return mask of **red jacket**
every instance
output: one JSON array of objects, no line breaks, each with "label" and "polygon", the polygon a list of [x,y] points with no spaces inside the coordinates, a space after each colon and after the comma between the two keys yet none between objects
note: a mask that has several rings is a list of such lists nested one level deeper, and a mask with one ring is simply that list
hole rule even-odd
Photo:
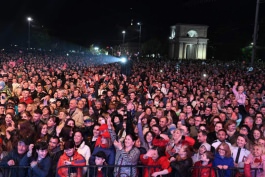
[{"label": "red jacket", "polygon": [[[201,161],[197,161],[194,165],[194,168],[192,172],[192,177],[215,177],[216,175],[215,176],[215,172],[214,168],[209,168],[212,167],[212,163],[207,164],[209,165],[203,166],[202,165]],[[204,168],[195,168],[197,167],[206,167]]]},{"label": "red jacket", "polygon": [[[67,161],[71,161],[71,164],[71,165],[76,166],[84,166],[86,165],[86,161],[84,157],[76,151],[75,151],[73,156],[71,158],[73,159],[71,160],[70,159],[66,154],[65,152],[59,159],[58,163],[57,168],[59,168],[58,170],[58,175],[61,177],[68,177],[68,169],[70,168],[64,167],[66,168],[61,168],[58,167],[65,166],[64,162]],[[81,168],[77,168],[77,177],[82,177],[82,171],[83,167],[79,167]]]},{"label": "red jacket", "polygon": [[34,102],[31,97],[27,97],[26,99],[23,98],[19,99],[19,103],[24,102],[27,104],[30,104]]},{"label": "red jacket", "polygon": [[249,164],[244,164],[244,173],[245,177],[251,177],[251,165]]},{"label": "red jacket", "polygon": [[[149,166],[150,168],[150,172],[148,168],[145,168],[144,171],[144,177],[148,177],[152,175],[152,173],[162,171],[166,169],[167,169],[170,174],[172,170],[172,169],[169,162],[168,158],[165,156],[160,157],[157,161],[155,161],[150,157],[149,157],[146,159],[143,158],[144,154],[142,154],[141,156],[140,154],[140,159],[143,164]],[[152,168],[152,166],[161,166],[161,168]]]}]

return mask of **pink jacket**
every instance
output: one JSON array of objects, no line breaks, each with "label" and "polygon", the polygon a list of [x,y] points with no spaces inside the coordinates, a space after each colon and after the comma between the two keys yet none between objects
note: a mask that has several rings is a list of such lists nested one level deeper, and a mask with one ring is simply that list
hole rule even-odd
[{"label": "pink jacket", "polygon": [[[255,170],[251,170],[251,168],[260,168],[257,171],[257,176],[255,177],[265,177],[265,155],[263,155],[257,158],[258,157],[255,157],[251,154],[249,154],[247,158],[250,160],[250,164],[245,164],[244,167],[244,171],[245,177],[250,177],[255,175]],[[262,169],[263,169],[263,171],[259,170]]]}]

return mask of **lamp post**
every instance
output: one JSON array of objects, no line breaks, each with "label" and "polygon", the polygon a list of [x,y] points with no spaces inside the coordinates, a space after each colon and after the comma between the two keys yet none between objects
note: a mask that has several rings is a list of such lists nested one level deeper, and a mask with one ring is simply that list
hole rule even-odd
[{"label": "lamp post", "polygon": [[28,24],[28,47],[30,50],[30,24],[33,19],[30,17],[27,18]]},{"label": "lamp post", "polygon": [[125,37],[126,31],[122,31],[123,37],[123,46],[125,42]]},{"label": "lamp post", "polygon": [[138,53],[140,53],[141,45],[141,27],[142,25],[139,21],[137,24],[139,27],[139,40]]},{"label": "lamp post", "polygon": [[256,8],[255,21],[254,27],[253,42],[252,54],[251,61],[251,67],[253,67],[254,61],[256,54],[256,46],[257,38],[258,24],[259,8],[260,0],[257,0],[256,4]]},{"label": "lamp post", "polygon": [[[123,41],[122,45],[123,49],[123,52],[125,52],[125,46],[124,45],[125,41],[125,37],[126,31],[124,30],[122,31],[123,37]],[[122,54],[122,51],[121,52]]]}]

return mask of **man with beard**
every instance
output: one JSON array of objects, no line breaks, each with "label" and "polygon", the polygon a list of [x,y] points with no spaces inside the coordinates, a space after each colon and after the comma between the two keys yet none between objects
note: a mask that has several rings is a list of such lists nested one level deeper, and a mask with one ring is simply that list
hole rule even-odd
[{"label": "man with beard", "polygon": [[50,162],[52,163],[51,166],[49,173],[48,177],[49,176],[53,176],[52,177],[56,176],[57,168],[57,164],[61,155],[63,154],[63,150],[60,149],[60,142],[59,137],[55,136],[52,136],[49,141],[48,146],[48,152],[50,157],[52,161]]}]

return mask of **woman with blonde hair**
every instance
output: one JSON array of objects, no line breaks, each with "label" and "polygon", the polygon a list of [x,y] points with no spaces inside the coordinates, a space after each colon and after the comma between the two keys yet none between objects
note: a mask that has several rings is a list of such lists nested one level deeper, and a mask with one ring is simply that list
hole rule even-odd
[{"label": "woman with blonde hair", "polygon": [[58,137],[59,135],[59,134],[64,126],[67,119],[68,119],[69,115],[66,109],[60,109],[58,114],[59,122],[56,128],[56,133]]},{"label": "woman with blonde hair", "polygon": [[32,116],[34,112],[37,108],[37,105],[33,103],[29,103],[31,104],[27,104],[26,111],[28,111]]},{"label": "woman with blonde hair", "polygon": [[179,152],[182,146],[187,145],[188,145],[188,143],[185,139],[184,135],[184,131],[181,129],[178,128],[174,130],[171,138],[166,146],[166,152],[168,157],[170,157]]},{"label": "woman with blonde hair", "polygon": [[[265,175],[265,151],[264,146],[256,144],[254,146],[253,144],[253,149],[252,151],[247,157],[245,161],[244,168],[244,173],[245,177],[250,177],[255,176],[255,174],[256,172],[256,177],[264,177]],[[259,169],[255,172],[254,169],[252,172],[251,168],[257,168]]]},{"label": "woman with blonde hair", "polygon": [[15,96],[19,98],[19,100],[22,96],[22,87],[20,86],[18,87],[16,87],[13,91],[13,96]]}]

